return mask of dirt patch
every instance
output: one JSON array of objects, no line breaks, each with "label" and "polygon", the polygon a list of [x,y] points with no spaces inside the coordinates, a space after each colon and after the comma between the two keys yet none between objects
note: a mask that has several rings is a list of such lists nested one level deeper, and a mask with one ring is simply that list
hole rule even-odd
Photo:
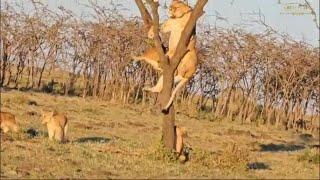
[{"label": "dirt patch", "polygon": [[16,147],[19,149],[27,149],[26,146],[17,144]]},{"label": "dirt patch", "polygon": [[129,126],[141,127],[145,127],[146,126],[145,123],[134,122],[128,121],[127,120],[127,124],[131,125]]},{"label": "dirt patch", "polygon": [[118,127],[118,128],[122,128],[125,126],[121,123],[117,122],[110,122],[105,125],[109,128],[113,128]]},{"label": "dirt patch", "polygon": [[112,171],[105,170],[101,168],[102,169],[90,170],[88,173],[89,177],[95,179],[95,178],[99,179],[101,178],[105,179],[109,179],[113,176],[118,176],[117,174],[110,172]]},{"label": "dirt patch", "polygon": [[229,129],[224,133],[227,135],[232,135],[232,136],[236,135],[239,136],[237,135],[247,136],[254,137],[254,135],[248,130],[239,130],[233,129]]},{"label": "dirt patch", "polygon": [[80,129],[84,129],[89,130],[99,129],[99,128],[91,126],[91,125],[84,124],[75,122],[73,126],[76,128]]},{"label": "dirt patch", "polygon": [[29,116],[39,116],[39,114],[35,111],[29,111],[25,113]]},{"label": "dirt patch", "polygon": [[7,141],[11,142],[15,140],[7,134],[1,133],[0,136],[1,142],[6,142]]},{"label": "dirt patch", "polygon": [[16,172],[18,176],[23,176],[21,177],[29,176],[30,174],[30,172],[33,168],[34,170],[34,165],[28,162],[24,162],[20,164],[21,165],[16,168]]}]

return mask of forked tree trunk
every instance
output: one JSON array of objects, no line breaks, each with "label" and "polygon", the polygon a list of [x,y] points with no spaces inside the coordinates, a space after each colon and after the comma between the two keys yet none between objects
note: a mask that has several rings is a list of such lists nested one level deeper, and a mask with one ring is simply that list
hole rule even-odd
[{"label": "forked tree trunk", "polygon": [[[141,0],[135,0],[137,5],[139,9],[143,20],[148,30],[153,26],[154,38],[155,46],[160,57],[160,63],[162,68],[164,69],[163,74],[163,87],[159,99],[161,108],[165,107],[169,101],[172,91],[174,79],[174,73],[178,66],[181,60],[187,52],[187,44],[189,44],[190,38],[195,29],[197,19],[203,14],[203,9],[208,0],[198,0],[189,20],[183,31],[177,47],[173,57],[169,60],[165,55],[163,47],[163,43],[160,38],[159,33],[159,21],[158,6],[160,5],[152,0],[148,0],[149,5],[151,6],[152,18],[151,18],[150,14],[145,6]],[[165,147],[170,149],[174,149],[175,145],[175,136],[174,132],[175,120],[175,113],[173,105],[169,107],[168,111],[163,111],[163,118],[162,133],[163,140]]]}]

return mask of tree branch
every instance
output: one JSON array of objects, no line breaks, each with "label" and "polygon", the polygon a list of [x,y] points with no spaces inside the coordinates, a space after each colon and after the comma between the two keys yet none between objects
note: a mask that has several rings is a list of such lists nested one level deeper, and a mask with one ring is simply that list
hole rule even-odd
[{"label": "tree branch", "polygon": [[307,6],[311,12],[311,13],[314,17],[314,21],[317,28],[320,29],[320,27],[318,23],[317,16],[317,15],[314,9],[311,5],[307,0],[305,0],[305,2]]},{"label": "tree branch", "polygon": [[136,3],[138,7],[142,17],[144,23],[147,29],[151,29],[150,28],[152,25],[152,20],[151,16],[145,6],[143,2],[141,1],[143,0],[135,0]]},{"label": "tree branch", "polygon": [[198,18],[202,16],[204,7],[208,1],[209,0],[198,0],[198,1],[193,10],[189,20],[186,25],[183,31],[182,30],[182,35],[179,41],[178,45],[174,54],[171,61],[172,61],[172,68],[176,69],[178,66],[181,60],[187,52],[187,47],[191,37],[195,29]]},{"label": "tree branch", "polygon": [[158,11],[159,3],[152,0],[148,0],[149,5],[150,4],[152,12],[153,22],[153,29],[155,46],[157,51],[159,55],[160,61],[160,63],[164,69],[167,65],[169,65],[168,57],[166,56],[165,55],[164,48],[163,44],[159,35],[159,16]]}]

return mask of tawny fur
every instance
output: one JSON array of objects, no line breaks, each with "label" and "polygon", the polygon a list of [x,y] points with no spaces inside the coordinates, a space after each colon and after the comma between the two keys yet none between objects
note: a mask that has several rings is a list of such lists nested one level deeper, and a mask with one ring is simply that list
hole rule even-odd
[{"label": "tawny fur", "polygon": [[191,7],[190,7],[185,3],[181,1],[175,0],[174,0],[170,6],[169,9],[168,16],[169,14],[169,19],[162,24],[161,28],[161,32],[168,33],[170,33],[169,42],[169,49],[167,53],[169,57],[169,59],[171,59],[175,52],[183,31],[187,23],[190,18],[192,11]]},{"label": "tawny fur", "polygon": [[47,111],[42,113],[43,121],[42,119],[42,124],[46,124],[47,126],[49,139],[52,140],[54,139],[58,141],[62,142],[66,141],[66,138],[68,126],[68,121],[67,117],[63,114],[59,114],[53,111]]},{"label": "tawny fur", "polygon": [[177,153],[179,156],[182,155],[182,151],[184,146],[184,137],[185,139],[187,132],[186,134],[186,129],[185,127],[181,127],[175,126],[175,133],[176,147],[175,149]]},{"label": "tawny fur", "polygon": [[[167,54],[170,60],[174,54],[182,33],[190,17],[192,10],[188,5],[183,2],[179,1],[173,1],[171,5],[169,10],[169,14],[170,18],[162,25],[162,32],[170,32],[169,45],[169,50]],[[196,39],[195,34],[193,34],[187,47],[188,51],[181,61],[177,69],[176,74],[174,80],[177,85],[173,91],[170,98],[168,102],[163,109],[165,111],[169,108],[173,101],[175,97],[177,92],[189,81],[195,72],[198,60],[197,58],[196,43]],[[160,57],[155,48],[151,48],[142,55],[138,57],[133,57],[135,61],[143,60],[150,64],[157,70],[162,72],[163,70],[160,66]],[[150,88],[144,88],[144,90],[154,92],[156,93],[161,92],[163,85],[163,76],[161,76],[155,86]],[[149,38],[151,36],[153,31],[153,27],[151,27],[148,33]]]},{"label": "tawny fur", "polygon": [[132,56],[132,58],[136,61],[140,61],[144,60],[145,61],[149,64],[155,69],[161,72],[164,70],[160,68],[160,58],[156,50],[156,48],[151,48],[146,51],[145,52],[143,55],[139,56]]},{"label": "tawny fur", "polygon": [[154,26],[151,26],[148,32],[148,37],[149,39],[153,39],[154,37]]},{"label": "tawny fur", "polygon": [[0,112],[0,127],[4,133],[6,133],[10,131],[18,132],[18,130],[19,128],[17,123],[16,120],[15,116],[11,113],[7,112]]},{"label": "tawny fur", "polygon": [[[167,53],[169,57],[170,60],[174,54],[175,51],[179,41],[181,37],[182,32],[187,23],[190,18],[190,17],[192,10],[188,5],[183,2],[174,0],[171,5],[169,9],[169,13],[168,14],[170,18],[162,24],[161,28],[161,32],[168,33],[170,33],[169,42],[169,49]],[[137,57],[133,55],[133,59],[138,61],[140,60],[144,60],[151,65],[157,70],[163,71],[157,67],[160,65],[154,66],[154,64],[159,63],[159,58],[151,56],[159,56],[155,54],[156,52],[156,48],[152,48],[148,50],[142,55]],[[154,28],[155,27],[151,26],[148,32],[148,38],[152,39],[154,36]],[[193,44],[188,46],[188,50],[190,46],[191,47],[195,48],[195,43]],[[156,62],[151,62],[154,61]]]}]

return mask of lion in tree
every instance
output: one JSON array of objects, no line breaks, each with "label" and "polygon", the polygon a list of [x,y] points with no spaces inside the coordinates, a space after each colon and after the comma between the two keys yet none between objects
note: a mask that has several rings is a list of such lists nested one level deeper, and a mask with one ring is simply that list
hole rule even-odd
[{"label": "lion in tree", "polygon": [[[198,0],[194,8],[190,8],[186,3],[177,0],[173,0],[169,10],[169,14],[170,18],[161,26],[159,24],[159,15],[158,11],[159,3],[152,0],[147,0],[147,1],[151,8],[152,17],[150,14],[143,1],[141,0],[135,0],[141,14],[141,16],[145,25],[149,31],[148,36],[149,38],[153,36],[154,45],[155,46],[139,57],[133,59],[146,61],[158,70],[163,72],[156,85],[150,88],[144,88],[144,90],[154,92],[159,92],[160,96],[159,101],[162,107],[163,118],[162,131],[162,140],[166,148],[172,149],[176,150],[179,155],[179,160],[184,161],[189,153],[190,147],[184,145],[183,137],[186,133],[184,131],[176,127],[174,115],[175,111],[172,105],[175,95],[182,86],[185,85],[195,72],[196,71],[197,59],[195,28],[197,20],[201,17],[204,12],[203,9],[208,0]],[[170,32],[168,51],[165,49],[159,33],[159,29],[163,32]],[[178,83],[176,87],[173,87],[174,83]]]},{"label": "lion in tree", "polygon": [[[175,52],[183,31],[190,17],[193,9],[184,2],[177,0],[173,0],[169,8],[169,19],[162,24],[161,28],[161,32],[166,33],[170,33],[169,42],[168,52],[165,54],[169,57],[169,61],[172,58]],[[185,54],[177,68],[174,79],[174,83],[177,84],[172,93],[169,101],[163,109],[166,110],[170,107],[178,91],[191,79],[193,75],[196,71],[196,67],[198,62],[197,56],[196,43],[195,31],[193,31],[193,35],[191,36],[190,41],[187,48],[188,52]],[[143,60],[150,64],[158,71],[162,72],[163,70],[160,66],[160,56],[157,52],[156,48],[150,48],[142,55],[137,57],[133,55],[133,59],[137,61]],[[163,76],[161,75],[157,83],[154,87],[146,87],[142,90],[158,93],[162,91],[163,85]],[[148,38],[153,38],[153,27],[152,25],[148,33]]]}]

